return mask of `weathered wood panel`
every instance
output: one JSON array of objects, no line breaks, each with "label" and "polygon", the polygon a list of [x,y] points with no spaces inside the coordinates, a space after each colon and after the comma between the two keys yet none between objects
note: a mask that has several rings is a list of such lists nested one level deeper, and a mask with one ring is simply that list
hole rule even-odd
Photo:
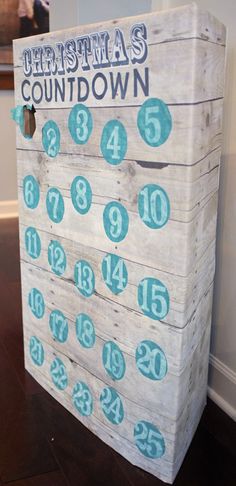
[{"label": "weathered wood panel", "polygon": [[[120,257],[177,275],[188,276],[192,269],[214,239],[217,213],[217,200],[218,194],[214,193],[190,223],[181,222],[170,219],[161,231],[153,229],[143,225],[138,214],[133,212],[128,213],[129,225],[127,237],[119,242],[112,242],[106,235],[103,223],[103,217],[106,203],[92,204],[86,218],[75,211],[70,198],[64,196],[64,216],[60,224],[54,223],[46,216],[46,193],[41,192],[40,203],[32,215],[32,210],[24,207],[22,192],[20,192],[21,205],[20,214],[27,226],[31,226],[35,217],[37,218],[37,229],[46,231],[55,235],[76,241],[107,253],[114,253],[119,252]],[[147,254],[142,251],[146,245],[149,249]],[[142,246],[138,245],[137,234],[142,242]],[[178,251],[180,246],[183,252]],[[178,237],[178,245],[175,244]],[[156,250],[158,244],[158,254]]]},{"label": "weathered wood panel", "polygon": [[[137,127],[137,119],[139,107],[135,106],[131,107],[119,107],[90,108],[94,127],[88,142],[84,145],[76,145],[70,136],[68,128],[68,119],[71,109],[49,110],[41,110],[36,108],[36,121],[37,127],[33,140],[28,140],[23,138],[20,133],[17,139],[17,149],[43,151],[42,140],[42,128],[48,119],[54,119],[60,130],[65,136],[61,139],[60,152],[66,154],[83,155],[89,157],[102,156],[100,147],[102,132],[105,125],[109,120],[116,119],[125,125],[127,136],[129,142],[125,159],[131,160],[177,164],[191,165],[199,161],[221,145],[222,139],[222,99],[198,104],[187,104],[182,106],[176,105],[170,107],[173,129],[165,143],[157,148],[150,146],[143,141],[139,134]],[[130,114],[127,119],[127,108]],[[20,104],[24,104],[22,98]]]},{"label": "weathered wood panel", "polygon": [[[207,379],[207,357],[209,346],[209,322],[200,344],[204,353],[201,360],[194,367],[194,374],[191,375],[189,384],[190,390],[184,411],[178,422],[162,415],[155,410],[151,411],[145,407],[142,399],[139,406],[124,395],[119,394],[125,409],[125,419],[118,425],[113,424],[107,420],[102,411],[100,398],[103,388],[110,384],[95,378],[91,383],[90,375],[85,368],[72,361],[49,345],[46,341],[42,341],[45,352],[45,360],[42,367],[34,366],[28,352],[31,335],[25,327],[25,361],[26,367],[35,378],[61,403],[67,407],[73,415],[79,418],[82,423],[117,451],[123,454],[122,448],[126,447],[126,456],[133,464],[140,465],[140,459],[134,441],[134,425],[141,420],[150,423],[157,427],[164,441],[165,454],[159,459],[144,459],[143,467],[148,471],[159,476],[165,481],[173,479],[185,454],[193,433],[197,425],[206,399],[204,390]],[[88,383],[93,399],[93,411],[92,418],[81,415],[76,409],[72,401],[73,387],[78,381]],[[51,364],[56,357],[61,359],[65,367],[67,376],[67,386],[63,391],[58,389],[52,382],[51,373]],[[146,397],[143,392],[142,398]]]},{"label": "weathered wood panel", "polygon": [[[217,44],[206,44],[205,40],[193,38],[185,42],[177,39],[170,42],[150,43],[148,60],[139,71],[142,81],[145,82],[149,78],[149,90],[153,97],[159,97],[169,104],[199,103],[203,101],[215,99],[223,97],[223,88],[222,71],[224,67],[224,46]],[[120,104],[126,106],[130,104],[139,105],[145,98],[142,87],[137,79],[136,72],[132,76],[132,72],[126,71],[123,66],[123,80],[116,89],[117,77],[108,69],[104,73],[105,78],[93,84],[100,95],[107,84],[106,103],[109,106]],[[65,81],[59,82],[63,92],[63,102],[67,108],[72,106],[86,96],[86,104],[90,107],[99,106],[100,101],[95,98],[92,91],[94,72],[89,71],[86,75],[86,89],[82,72],[78,82],[75,76],[72,84],[73,94],[70,89],[72,76],[70,72],[64,77]],[[36,89],[34,98],[34,82],[26,83],[23,89],[23,93],[26,98],[30,97],[30,102],[35,103],[35,108],[39,104],[41,108],[55,108],[59,102],[55,99],[60,96],[52,76],[47,76],[42,83],[44,95],[38,104],[38,99],[41,98],[40,91]],[[16,84],[22,82],[22,61],[19,60],[18,66],[15,71]],[[35,46],[45,45],[45,38],[36,37]],[[22,103],[22,93],[18,93],[17,103]],[[134,91],[137,87],[137,96],[134,97]],[[173,62],[177,55],[178,64]],[[144,66],[150,66],[148,72]],[[172,84],[177,88],[173,91]],[[172,85],[168,82],[171,77]],[[214,84],[211,83],[214,77]],[[181,69],[177,69],[180,64]]]},{"label": "weathered wood panel", "polygon": [[57,187],[63,196],[70,198],[71,184],[75,177],[79,175],[89,179],[93,194],[92,203],[104,205],[112,200],[118,200],[124,204],[129,211],[137,213],[138,209],[137,201],[140,190],[151,181],[162,187],[168,196],[170,203],[170,219],[186,223],[191,221],[205,203],[208,196],[213,194],[218,190],[220,155],[220,151],[216,150],[210,154],[202,161],[192,168],[187,170],[180,165],[161,164],[156,167],[144,162],[130,161],[124,161],[118,169],[99,158],[59,154],[56,160],[52,160],[44,153],[40,153],[36,156],[31,152],[18,151],[18,175],[19,193],[23,187],[23,180],[26,174],[32,174],[38,182],[42,192],[46,193],[49,187]]},{"label": "weathered wood panel", "polygon": [[[38,232],[41,242],[41,255],[36,259],[31,258],[25,248],[25,243],[21,243],[21,256],[27,279],[31,279],[29,272],[46,292],[48,285],[46,281],[50,280],[49,291],[53,282],[60,287],[60,292],[56,288],[54,292],[62,298],[63,287],[66,291],[63,307],[67,314],[73,304],[68,300],[69,308],[65,307],[67,299],[66,293],[68,297],[73,293],[75,300],[75,306],[78,301],[82,304],[84,300],[83,296],[76,289],[74,271],[77,260],[84,260],[89,262],[96,276],[94,294],[83,303],[90,314],[95,306],[94,299],[102,298],[101,308],[105,307],[105,301],[109,301],[111,305],[118,304],[117,308],[122,307],[138,314],[143,314],[138,302],[138,288],[142,279],[149,276],[162,282],[168,290],[170,303],[167,315],[161,319],[161,322],[175,327],[184,328],[190,321],[199,302],[212,283],[215,270],[215,246],[213,242],[196,265],[192,272],[186,277],[163,272],[154,268],[138,264],[131,260],[123,260],[127,270],[128,278],[128,284],[124,291],[116,294],[106,285],[102,271],[102,263],[107,253],[78,243],[61,237],[55,240],[55,235],[42,231]],[[60,280],[56,276],[49,262],[50,245],[52,241],[57,241],[64,250],[66,257],[66,266]],[[33,220],[30,225],[20,228],[21,241],[25,242],[27,229],[32,226]],[[111,321],[114,316],[110,315]]]},{"label": "weathered wood panel", "polygon": [[[165,12],[82,27],[35,37],[33,46],[28,38],[14,42],[16,106],[12,116],[17,123],[17,145],[22,293],[26,368],[46,389],[92,431],[133,463],[168,482],[173,481],[193,436],[205,404],[213,285],[215,266],[215,237],[222,130],[223,77],[225,32],[224,26],[209,14],[201,11],[194,4]],[[30,109],[32,102],[35,107],[36,130],[31,137],[25,133],[24,109]]]}]

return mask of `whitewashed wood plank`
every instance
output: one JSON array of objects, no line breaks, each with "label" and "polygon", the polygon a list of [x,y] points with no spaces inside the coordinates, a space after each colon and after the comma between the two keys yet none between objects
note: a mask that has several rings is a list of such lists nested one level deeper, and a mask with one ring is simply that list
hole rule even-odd
[{"label": "whitewashed wood plank", "polygon": [[[224,59],[225,49],[221,45],[202,41],[194,38],[184,41],[178,41],[148,45],[148,57],[142,66],[124,66],[120,68],[103,70],[103,80],[94,82],[96,71],[92,70],[86,72],[86,86],[85,88],[84,72],[70,73],[60,77],[50,76],[35,78],[31,75],[22,89],[17,89],[16,104],[25,104],[26,100],[31,104],[33,103],[36,109],[38,105],[40,109],[57,108],[59,100],[63,101],[63,107],[71,108],[76,103],[81,101],[92,107],[126,105],[141,105],[150,92],[152,97],[160,98],[168,104],[200,103],[204,101],[223,97],[223,83],[222,72],[224,68]],[[15,84],[20,87],[25,78],[21,61],[15,71]],[[123,90],[119,88],[114,90],[116,84],[118,71],[121,75]],[[34,83],[39,81],[42,88],[43,97],[38,104],[40,98],[39,89],[34,90]],[[100,94],[104,92],[104,99],[96,99],[93,94],[93,82],[95,90]],[[141,84],[137,79],[137,71],[147,89],[143,89]],[[62,92],[66,88],[63,97],[58,93],[57,82],[61,86]],[[74,76],[73,87],[73,94],[71,94],[71,80]],[[177,58],[178,65],[172,61]],[[105,83],[108,87],[105,92]],[[137,89],[137,94],[135,97],[135,89]]]},{"label": "whitewashed wood plank", "polygon": [[68,154],[94,156],[102,155],[100,148],[100,143],[103,129],[108,120],[117,119],[124,124],[127,134],[128,145],[125,159],[132,160],[169,163],[191,165],[203,158],[220,146],[222,139],[222,99],[195,105],[171,106],[170,110],[172,118],[173,128],[165,143],[158,147],[152,147],[145,143],[138,132],[137,123],[138,107],[132,107],[132,110],[124,107],[108,108],[90,108],[93,119],[94,127],[88,142],[84,145],[76,145],[70,135],[68,128],[68,119],[70,110],[37,110],[36,115],[36,130],[32,139],[25,139],[17,127],[17,148],[21,149],[42,151],[42,128],[48,119],[54,120],[60,129],[61,135],[60,152]]},{"label": "whitewashed wood plank", "polygon": [[68,294],[70,291],[71,284],[75,285],[75,280],[74,273],[75,265],[78,260],[84,260],[89,262],[95,274],[95,291],[98,296],[109,301],[133,310],[137,313],[143,312],[138,303],[138,287],[143,278],[150,276],[162,282],[168,290],[169,298],[170,302],[168,315],[161,319],[163,323],[169,324],[177,327],[184,328],[191,319],[197,304],[202,298],[205,292],[210,286],[214,278],[215,266],[215,242],[213,241],[202,257],[197,263],[195,267],[187,278],[167,273],[142,265],[138,265],[132,261],[124,260],[128,276],[128,284],[124,291],[116,294],[106,285],[102,272],[102,263],[107,253],[61,238],[56,238],[51,234],[43,231],[37,232],[41,242],[41,252],[38,258],[34,260],[28,253],[25,246],[27,226],[20,227],[21,253],[21,258],[28,269],[27,263],[36,267],[35,271],[42,269],[45,270],[45,285],[48,278],[55,276],[49,263],[49,256],[48,252],[51,241],[57,241],[61,246],[66,256],[66,268],[62,275],[63,280],[62,285],[68,284]]},{"label": "whitewashed wood plank", "polygon": [[168,196],[170,203],[170,219],[186,222],[191,221],[204,203],[208,195],[217,192],[219,181],[219,174],[220,152],[216,150],[205,158],[204,165],[200,162],[194,166],[183,170],[183,166],[162,165],[155,167],[155,164],[140,164],[135,161],[124,161],[119,168],[113,166],[102,159],[68,155],[60,155],[53,160],[44,153],[37,154],[30,152],[18,151],[18,179],[19,191],[22,190],[24,176],[33,175],[38,182],[42,191],[46,192],[49,187],[57,187],[65,197],[70,197],[71,185],[75,177],[79,175],[85,177],[91,185],[94,203],[101,204],[107,203],[111,200],[118,200],[126,205],[128,210],[137,213],[138,208],[137,197],[141,189],[152,180],[152,184],[156,184],[162,187]]},{"label": "whitewashed wood plank", "polygon": [[[118,243],[110,240],[106,235],[103,225],[104,204],[92,204],[88,213],[84,216],[75,211],[70,198],[64,197],[64,203],[65,209],[64,216],[60,224],[55,223],[46,215],[46,194],[41,191],[40,203],[34,211],[25,206],[22,193],[19,194],[20,206],[20,217],[26,226],[34,226],[35,217],[37,221],[37,229],[46,231],[88,246],[99,249],[104,252],[118,254],[122,258],[178,275],[187,276],[199,260],[215,237],[217,209],[217,193],[214,194],[200,210],[196,216],[190,223],[186,223],[170,220],[160,231],[147,227],[136,213],[129,212],[129,227],[126,237]],[[143,252],[144,246],[149,248],[148,254]],[[142,246],[138,245],[137,234],[142,242]],[[175,243],[178,237],[178,244]]]},{"label": "whitewashed wood plank", "polygon": [[165,323],[152,320],[140,312],[135,311],[130,307],[126,306],[122,301],[118,302],[97,292],[89,298],[82,297],[72,282],[54,276],[32,265],[22,262],[22,292],[24,300],[26,318],[29,314],[31,321],[33,316],[28,305],[29,294],[34,285],[42,293],[45,304],[45,323],[44,331],[48,332],[49,314],[55,309],[61,310],[71,324],[73,331],[75,327],[76,316],[81,313],[89,315],[94,323],[98,337],[105,342],[109,337],[122,344],[124,351],[132,355],[139,342],[145,339],[145,334],[149,335],[151,340],[157,341],[167,354],[170,368],[175,374],[180,374],[185,366],[186,360],[195,348],[204,329],[205,322],[209,320],[211,314],[212,284],[203,294],[199,300],[192,305],[191,314],[184,328],[181,329],[173,325],[172,321]]},{"label": "whitewashed wood plank", "polygon": [[[174,423],[173,419],[168,419],[156,410],[152,412],[147,410],[142,406],[138,406],[126,397],[120,394],[125,406],[126,421],[124,425],[113,425],[107,421],[100,409],[99,397],[102,389],[105,383],[90,376],[87,371],[71,362],[63,355],[55,351],[45,342],[43,342],[46,358],[43,367],[45,370],[38,369],[33,365],[28,352],[30,334],[25,329],[25,358],[26,366],[29,371],[57,400],[61,402],[85,425],[103,440],[109,444],[133,463],[149,471],[155,475],[163,474],[166,479],[171,477],[176,472],[175,461],[179,467],[180,458],[182,459],[186,449],[186,444],[190,439],[192,431],[195,427],[199,419],[199,411],[201,411],[205,397],[206,368],[199,365],[199,369],[195,377],[194,393],[190,395],[185,410],[180,419],[178,425]],[[150,461],[140,454],[134,445],[133,432],[135,423],[141,419],[159,425],[159,429],[163,435],[165,442],[165,453],[160,459]],[[71,397],[74,384],[80,380],[89,384],[94,397],[94,414],[90,417],[84,417],[78,414],[72,403]],[[68,387],[63,391],[57,390],[50,379],[50,365],[55,356],[59,356],[63,361],[66,367],[68,375]],[[205,349],[209,346],[209,326],[202,342]],[[179,435],[177,445],[175,439],[175,434],[178,429]],[[183,443],[185,445],[184,450],[180,448]],[[191,415],[191,407],[195,408]]]}]

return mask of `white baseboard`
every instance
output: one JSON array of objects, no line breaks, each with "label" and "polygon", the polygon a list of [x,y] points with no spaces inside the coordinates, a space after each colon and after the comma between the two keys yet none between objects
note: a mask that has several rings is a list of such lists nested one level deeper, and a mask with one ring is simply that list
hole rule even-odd
[{"label": "white baseboard", "polygon": [[236,422],[236,373],[227,366],[217,358],[210,353],[209,365],[209,371],[208,396],[226,413]]},{"label": "white baseboard", "polygon": [[8,200],[6,201],[0,201],[0,219],[17,218],[18,216],[18,201],[16,200]]}]

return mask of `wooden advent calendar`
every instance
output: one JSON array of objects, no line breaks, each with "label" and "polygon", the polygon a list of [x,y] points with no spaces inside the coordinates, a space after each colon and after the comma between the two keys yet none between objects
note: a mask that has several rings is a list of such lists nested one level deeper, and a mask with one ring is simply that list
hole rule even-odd
[{"label": "wooden advent calendar", "polygon": [[[20,212],[20,234],[25,366],[34,378],[90,430],[131,462],[167,482],[173,482],[198,424],[206,399],[213,282],[214,277],[218,182],[222,134],[222,105],[224,74],[225,27],[212,16],[192,4],[180,8],[97,24],[14,41],[15,89],[16,105],[13,116],[17,123],[17,157]],[[25,115],[35,116],[36,130],[32,137],[25,130]]]}]

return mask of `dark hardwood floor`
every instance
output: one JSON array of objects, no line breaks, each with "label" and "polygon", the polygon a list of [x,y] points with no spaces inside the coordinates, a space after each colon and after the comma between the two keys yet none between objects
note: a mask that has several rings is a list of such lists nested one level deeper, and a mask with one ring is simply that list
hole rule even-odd
[{"label": "dark hardwood floor", "polygon": [[[165,484],[130,464],[104,444],[84,427],[33,380],[28,373],[24,371],[22,332],[18,235],[18,220],[0,220],[0,431],[0,486],[7,484],[11,486],[119,486],[158,486]],[[175,486],[215,486],[219,485],[236,486],[236,442],[235,423],[209,400],[199,427],[175,482]]]}]

